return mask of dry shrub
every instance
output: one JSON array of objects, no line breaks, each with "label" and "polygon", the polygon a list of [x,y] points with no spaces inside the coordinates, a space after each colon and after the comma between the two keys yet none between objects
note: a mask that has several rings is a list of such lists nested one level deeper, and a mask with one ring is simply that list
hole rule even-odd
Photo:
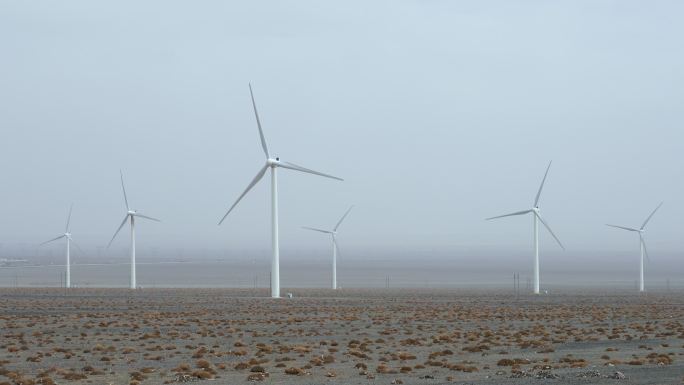
[{"label": "dry shrub", "polygon": [[143,374],[139,372],[135,371],[129,374],[132,380],[140,381],[144,381],[148,377]]},{"label": "dry shrub", "polygon": [[514,365],[514,361],[510,359],[502,359],[497,362],[498,367],[499,366],[512,366]]},{"label": "dry shrub", "polygon": [[88,378],[87,377],[87,375],[81,373],[77,373],[72,371],[70,372],[66,372],[62,374],[63,379],[71,381],[76,381],[84,379]]},{"label": "dry shrub", "polygon": [[303,369],[292,367],[290,367],[284,370],[285,374],[292,375],[296,375],[300,376],[305,374],[306,373]]},{"label": "dry shrub", "polygon": [[171,370],[174,372],[180,373],[183,372],[189,372],[190,370],[190,365],[186,363],[179,363],[177,367]]},{"label": "dry shrub", "polygon": [[208,371],[204,370],[197,370],[192,373],[192,376],[196,377],[196,378],[204,380],[213,378],[213,374]]},{"label": "dry shrub", "polygon": [[390,368],[384,364],[381,364],[377,366],[376,371],[377,373],[384,374],[395,374],[397,371]]},{"label": "dry shrub", "polygon": [[201,359],[196,361],[196,367],[202,369],[207,369],[211,367],[212,366],[210,362],[204,359]]}]

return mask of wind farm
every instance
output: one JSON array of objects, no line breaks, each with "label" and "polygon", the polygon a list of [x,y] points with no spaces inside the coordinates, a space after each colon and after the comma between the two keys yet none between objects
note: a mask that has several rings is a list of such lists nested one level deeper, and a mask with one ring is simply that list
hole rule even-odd
[{"label": "wind farm", "polygon": [[0,6],[0,332],[0,385],[340,384],[391,385],[684,384],[684,184],[683,180],[684,102],[683,2],[433,2],[398,0],[391,2],[162,2],[68,2],[3,2]]}]

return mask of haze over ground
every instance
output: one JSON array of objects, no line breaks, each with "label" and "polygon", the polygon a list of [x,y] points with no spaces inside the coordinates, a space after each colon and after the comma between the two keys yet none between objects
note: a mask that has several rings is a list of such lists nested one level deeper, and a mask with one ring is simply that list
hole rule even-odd
[{"label": "haze over ground", "polygon": [[[554,161],[541,201],[541,211],[568,249],[563,253],[541,229],[542,282],[545,269],[600,271],[638,268],[638,238],[605,226],[605,222],[637,227],[660,201],[666,202],[649,225],[647,239],[651,260],[647,272],[681,280],[684,220],[682,170],[684,63],[680,2],[458,2],[263,2],[246,4],[163,2],[100,4],[83,1],[40,3],[7,1],[0,4],[0,130],[0,171],[4,182],[0,190],[0,257],[62,255],[61,243],[39,250],[35,245],[61,233],[69,204],[74,202],[73,237],[93,257],[108,241],[125,213],[117,172],[123,169],[132,206],[164,221],[138,225],[139,256],[199,255],[256,260],[266,266],[270,253],[270,221],[269,182],[264,179],[219,228],[216,223],[264,163],[246,83],[252,81],[270,151],[284,159],[347,179],[342,183],[283,170],[279,180],[282,265],[295,258],[311,261],[329,257],[329,239],[299,229],[303,225],[331,227],[351,203],[357,206],[340,230],[341,254],[349,261],[388,261],[425,257],[436,270],[440,260],[471,268],[505,264],[531,270],[531,219],[521,217],[486,223],[483,218],[529,208],[549,159]],[[129,241],[123,236],[103,256],[125,256]]]}]

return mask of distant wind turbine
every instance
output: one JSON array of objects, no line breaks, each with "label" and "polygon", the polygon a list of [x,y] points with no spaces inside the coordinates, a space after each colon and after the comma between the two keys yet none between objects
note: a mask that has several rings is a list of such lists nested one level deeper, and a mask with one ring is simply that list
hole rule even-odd
[{"label": "distant wind turbine", "polygon": [[336,265],[337,261],[337,255],[339,252],[336,237],[338,228],[349,213],[352,210],[353,206],[351,206],[340,219],[332,230],[326,230],[317,228],[309,227],[302,227],[305,229],[319,232],[329,234],[331,235],[332,245],[332,289],[337,289]]},{"label": "distant wind turbine", "polygon": [[121,182],[122,188],[127,212],[122,222],[107,246],[109,248],[117,235],[130,218],[131,234],[131,257],[130,288],[135,289],[137,288],[136,281],[136,270],[135,247],[135,218],[138,217],[159,222],[159,220],[151,217],[140,214],[137,210],[131,209],[128,202],[122,173],[120,170]]},{"label": "distant wind turbine", "polygon": [[269,152],[260,122],[253,94],[252,88],[250,83],[250,93],[262,147],[266,157],[266,162],[243,192],[229,209],[218,224],[221,225],[228,215],[240,201],[263,177],[268,169],[271,169],[272,236],[272,242],[273,254],[271,270],[271,295],[274,299],[280,297],[279,266],[279,244],[278,221],[277,167],[284,168],[317,175],[342,181],[343,179],[316,171],[288,162],[281,161],[278,157],[272,158]]},{"label": "distant wind turbine", "polygon": [[540,214],[539,203],[540,196],[551,165],[551,161],[547,168],[534,202],[534,206],[530,209],[509,214],[493,217],[486,219],[489,220],[512,216],[524,215],[531,213],[533,214],[534,247],[534,293],[539,295],[540,291],[539,253],[539,240],[538,221],[542,223],[564,251],[565,249],[561,242],[541,216]]},{"label": "distant wind turbine", "polygon": [[645,292],[644,279],[644,256],[646,256],[650,263],[650,258],[648,254],[645,242],[643,235],[645,231],[645,227],[650,220],[658,209],[662,206],[663,202],[661,202],[646,219],[643,223],[641,227],[637,229],[626,227],[608,224],[606,225],[608,226],[633,232],[637,232],[639,234],[640,244],[640,271],[639,292]]},{"label": "distant wind turbine", "polygon": [[70,270],[71,265],[70,260],[70,246],[71,242],[73,242],[70,231],[70,220],[73,207],[73,203],[70,207],[64,233],[58,237],[54,238],[40,244],[43,245],[64,238],[66,239],[66,273],[65,285],[68,289],[71,287]]}]

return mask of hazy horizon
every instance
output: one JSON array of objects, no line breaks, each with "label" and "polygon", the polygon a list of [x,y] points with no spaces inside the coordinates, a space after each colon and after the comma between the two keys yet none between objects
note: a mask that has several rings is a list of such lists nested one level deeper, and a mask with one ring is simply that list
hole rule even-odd
[{"label": "hazy horizon", "polygon": [[104,249],[125,214],[118,172],[123,169],[130,205],[163,222],[140,221],[137,229],[138,258],[253,258],[266,267],[271,256],[269,178],[262,180],[219,227],[217,223],[264,162],[247,86],[252,82],[270,152],[288,161],[344,178],[344,183],[285,170],[279,173],[281,267],[293,260],[317,261],[329,255],[330,238],[304,230],[300,226],[332,227],[350,205],[356,206],[340,229],[341,261],[446,260],[476,268],[498,261],[523,273],[532,266],[532,224],[529,216],[486,222],[484,218],[530,208],[549,160],[554,160],[540,203],[542,214],[568,249],[563,252],[541,227],[542,277],[571,263],[591,271],[637,270],[638,236],[604,226],[609,223],[637,228],[660,201],[666,202],[647,227],[648,274],[682,275],[684,213],[682,172],[684,58],[680,41],[684,28],[677,17],[684,9],[681,2],[468,2],[274,2],[238,4],[165,2],[98,4],[82,1],[35,3],[7,1],[0,5],[0,43],[5,54],[0,65],[0,169],[5,182],[0,190],[0,258],[60,258],[63,242],[38,248],[38,244],[63,233],[69,205],[73,203],[72,233],[89,258],[125,258],[129,231],[124,228],[110,249]]}]

